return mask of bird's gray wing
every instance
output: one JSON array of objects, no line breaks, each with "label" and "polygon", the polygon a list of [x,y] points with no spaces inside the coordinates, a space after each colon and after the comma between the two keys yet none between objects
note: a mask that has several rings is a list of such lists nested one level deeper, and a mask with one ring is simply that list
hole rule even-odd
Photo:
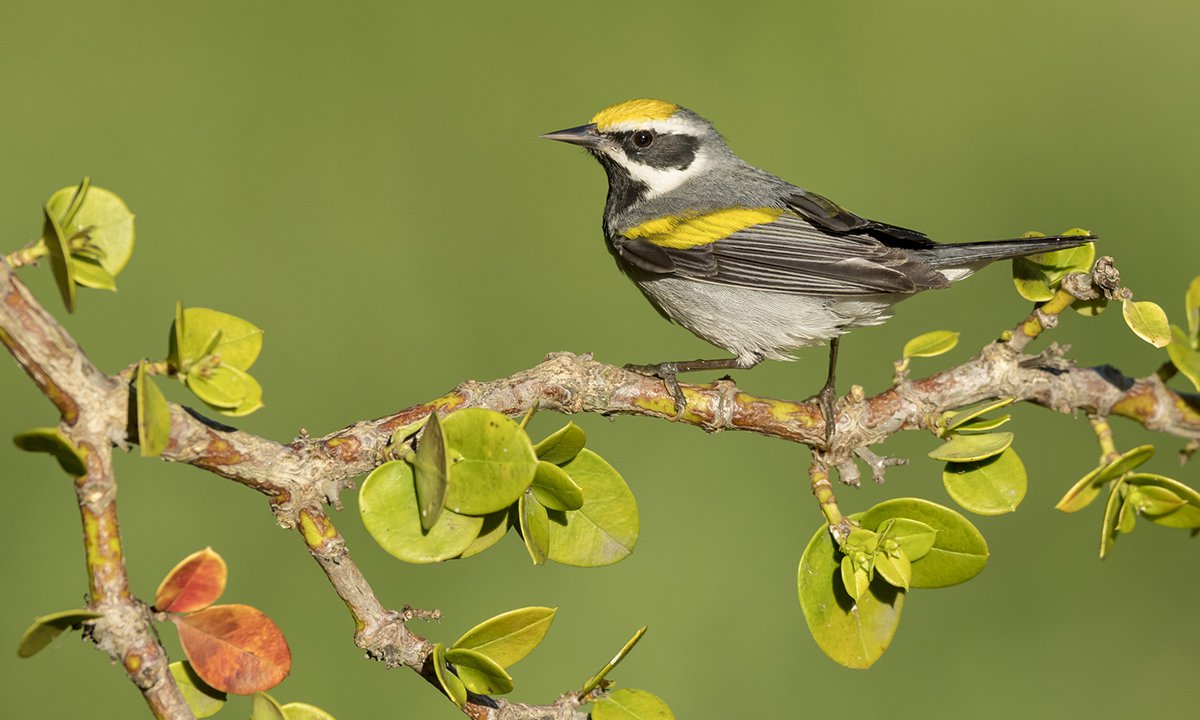
[{"label": "bird's gray wing", "polygon": [[706,245],[685,249],[661,247],[641,238],[621,244],[620,254],[627,261],[657,275],[671,275],[720,284],[743,286],[804,295],[855,296],[898,293],[905,294],[948,285],[947,279],[927,264],[912,258],[905,248],[889,245],[866,232],[835,234],[815,225],[799,213],[784,211],[777,220],[748,228]]}]

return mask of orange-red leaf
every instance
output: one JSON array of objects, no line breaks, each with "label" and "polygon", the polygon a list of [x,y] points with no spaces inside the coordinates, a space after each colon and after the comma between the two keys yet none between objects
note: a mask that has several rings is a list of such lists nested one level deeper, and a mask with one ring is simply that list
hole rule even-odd
[{"label": "orange-red leaf", "polygon": [[280,683],[290,672],[291,657],[289,648],[279,628],[257,608],[245,605],[218,605],[185,615],[177,615],[172,618],[178,629],[183,650],[197,673],[203,680],[216,689],[233,694],[246,695],[270,689]]},{"label": "orange-red leaf", "polygon": [[159,611],[180,612],[189,612],[199,610],[212,604],[222,593],[225,587],[227,576],[227,565],[221,556],[208,547],[189,556],[176,565],[166,576],[156,591],[155,606]]}]

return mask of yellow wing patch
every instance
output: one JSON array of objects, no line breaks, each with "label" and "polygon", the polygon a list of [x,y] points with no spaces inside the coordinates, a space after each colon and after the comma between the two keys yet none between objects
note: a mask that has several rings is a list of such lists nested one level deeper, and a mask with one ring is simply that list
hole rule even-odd
[{"label": "yellow wing patch", "polygon": [[625,237],[632,239],[643,238],[658,246],[675,249],[687,249],[710,244],[750,227],[775,221],[782,213],[782,208],[728,208],[700,215],[665,216],[644,222],[624,232]]},{"label": "yellow wing patch", "polygon": [[602,110],[591,119],[600,131],[604,131],[617,124],[637,121],[666,119],[672,116],[678,108],[677,104],[655,99],[635,99],[613,105]]}]

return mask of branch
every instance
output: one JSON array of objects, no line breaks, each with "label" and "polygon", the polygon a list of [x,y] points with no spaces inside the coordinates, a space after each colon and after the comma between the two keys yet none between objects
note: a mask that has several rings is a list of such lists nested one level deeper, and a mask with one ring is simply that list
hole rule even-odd
[{"label": "branch", "polygon": [[[730,381],[680,385],[688,405],[677,419],[673,398],[662,382],[579,355],[556,352],[534,367],[491,382],[466,381],[443,396],[379,419],[362,421],[319,439],[303,436],[285,445],[219,424],[179,405],[171,405],[171,435],[163,459],[191,464],[265,493],[281,526],[297,529],[356,622],[355,643],[386,665],[409,667],[436,685],[428,660],[432,645],[406,628],[414,610],[386,610],[353,560],[322,507],[328,503],[340,507],[339,493],[383,461],[387,445],[418,430],[430,412],[447,413],[466,407],[485,407],[516,417],[534,406],[561,412],[651,416],[695,426],[709,432],[741,429],[819,448],[813,483],[827,515],[840,517],[825,468],[839,468],[843,481],[857,481],[854,456],[866,461],[877,481],[895,460],[877,456],[867,448],[902,430],[931,429],[942,412],[987,399],[1010,397],[1066,413],[1084,410],[1090,417],[1123,416],[1154,430],[1193,440],[1200,438],[1200,396],[1170,391],[1156,374],[1135,380],[1110,367],[1075,368],[1056,345],[1034,357],[1023,352],[1028,343],[1052,325],[1071,300],[1062,295],[1040,307],[1011,332],[959,366],[913,381],[903,379],[887,391],[867,399],[858,385],[838,403],[834,418],[837,428],[832,446],[825,448],[823,416],[818,404],[761,397],[742,392]],[[38,305],[6,266],[0,262],[0,340],[60,411],[70,438],[87,445],[97,460],[107,458],[112,443],[123,447],[137,440],[127,430],[128,384],[98,371],[60,325]],[[567,693],[551,706],[530,706],[474,695],[464,710],[470,717],[515,720],[523,718],[582,719],[577,696]],[[114,484],[108,472],[106,481],[88,484],[89,491],[109,504],[115,538]],[[127,655],[144,646],[111,632],[108,651]],[[122,564],[106,595],[130,603]],[[98,630],[111,621],[108,608]]]}]

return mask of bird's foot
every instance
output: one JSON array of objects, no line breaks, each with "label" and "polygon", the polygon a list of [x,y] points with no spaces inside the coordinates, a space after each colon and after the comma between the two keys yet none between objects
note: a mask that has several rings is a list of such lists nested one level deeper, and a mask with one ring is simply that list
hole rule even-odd
[{"label": "bird's foot", "polygon": [[675,413],[674,419],[678,420],[682,418],[686,405],[686,399],[677,379],[678,368],[676,363],[667,362],[663,363],[645,365],[639,364],[625,364],[625,369],[639,374],[662,379],[669,395],[673,398]]},{"label": "bird's foot", "polygon": [[827,382],[817,394],[807,399],[806,402],[817,402],[821,408],[825,426],[824,431],[825,450],[828,451],[831,447],[831,443],[835,427],[835,417],[834,413],[837,397],[834,385]]}]

